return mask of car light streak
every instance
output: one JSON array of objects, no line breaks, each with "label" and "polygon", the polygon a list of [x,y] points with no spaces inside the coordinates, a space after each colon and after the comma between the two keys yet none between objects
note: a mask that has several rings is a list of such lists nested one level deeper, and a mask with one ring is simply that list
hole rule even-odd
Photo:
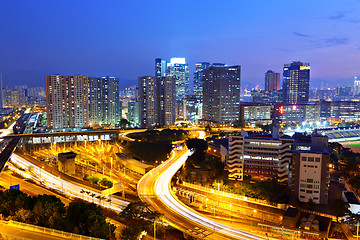
[{"label": "car light streak", "polygon": [[[144,192],[143,198],[158,210],[161,213],[162,207],[153,203],[155,202],[145,194],[149,191],[151,194],[153,191],[156,196],[163,204],[165,208],[169,208],[173,212],[183,217],[193,224],[195,223],[208,229],[214,230],[214,232],[225,236],[240,239],[267,239],[263,237],[246,231],[234,228],[224,225],[205,217],[188,207],[177,199],[173,192],[172,194],[170,183],[172,178],[185,162],[188,157],[193,153],[189,149],[176,160],[174,153],[171,158],[151,171],[140,180],[138,184],[138,192]],[[174,222],[174,219],[172,225],[185,226],[186,224],[178,222]],[[201,139],[206,135],[203,131],[199,135]]]},{"label": "car light streak", "polygon": [[[82,199],[90,202],[92,201],[96,204],[109,208],[116,211],[122,211],[128,204],[128,202],[113,197],[111,199],[108,197],[100,202],[97,198],[92,198],[90,194],[95,194],[96,196],[100,196],[100,192],[91,190],[85,187],[77,185],[62,179],[33,164],[25,159],[16,154],[13,154],[10,160],[20,167],[24,169],[29,169],[30,174],[27,173],[16,168],[11,167],[9,168],[16,171],[20,174],[27,178],[29,178],[39,182],[49,188],[56,190],[72,197]],[[89,193],[86,195],[82,193]],[[110,200],[112,202],[107,202]]]}]

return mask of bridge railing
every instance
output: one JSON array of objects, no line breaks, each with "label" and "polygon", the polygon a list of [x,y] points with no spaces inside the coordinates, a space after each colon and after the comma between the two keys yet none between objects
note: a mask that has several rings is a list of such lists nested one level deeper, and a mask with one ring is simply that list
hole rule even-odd
[{"label": "bridge railing", "polygon": [[[96,240],[101,240],[103,239],[91,237],[77,234],[73,233],[66,232],[54,229],[48,228],[43,227],[25,223],[9,220],[11,221],[8,221],[0,220],[0,222],[17,227],[21,227],[22,229],[26,229],[34,231],[41,232],[51,235],[59,236],[63,237],[67,237],[73,239],[77,239]],[[21,239],[27,239],[25,238],[18,238]]]}]

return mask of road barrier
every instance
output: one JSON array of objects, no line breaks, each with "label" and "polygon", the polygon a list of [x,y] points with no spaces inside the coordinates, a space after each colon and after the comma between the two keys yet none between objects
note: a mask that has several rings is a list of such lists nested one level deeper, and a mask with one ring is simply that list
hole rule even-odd
[{"label": "road barrier", "polygon": [[[11,221],[8,221],[0,220],[0,222],[6,224],[17,227],[22,227],[20,228],[25,229],[33,231],[42,232],[51,235],[59,236],[73,239],[77,239],[96,240],[101,240],[103,239],[91,237],[77,234],[73,233],[66,232],[54,229],[48,228],[43,227],[25,223],[9,220]],[[17,237],[14,239],[27,239],[25,238],[17,238]],[[11,238],[9,239],[13,239],[15,238]]]}]

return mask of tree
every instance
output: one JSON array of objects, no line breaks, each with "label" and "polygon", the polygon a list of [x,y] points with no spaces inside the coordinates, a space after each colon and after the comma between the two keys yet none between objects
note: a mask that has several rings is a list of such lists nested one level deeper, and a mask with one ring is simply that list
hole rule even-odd
[{"label": "tree", "polygon": [[[89,203],[82,201],[75,201],[70,203],[67,209],[67,213],[66,217],[68,224],[69,231],[81,234],[89,235],[93,237],[104,238],[109,238],[109,224],[105,220],[106,218],[102,212],[102,208],[93,203]],[[116,227],[110,224],[110,233],[113,239],[114,237],[114,232]]]},{"label": "tree", "polygon": [[112,181],[108,180],[107,178],[103,178],[99,183],[104,186],[109,188],[113,187],[113,185]]},{"label": "tree", "polygon": [[133,226],[128,226],[123,229],[122,230],[120,234],[120,239],[125,240],[137,240],[139,236],[141,233],[141,227],[137,225],[131,225]]},{"label": "tree", "polygon": [[188,148],[194,150],[194,152],[189,158],[189,160],[193,161],[194,163],[199,164],[203,161],[205,161],[205,151],[207,150],[208,146],[206,141],[202,139],[193,138],[189,138],[186,140],[186,144]]},{"label": "tree", "polygon": [[12,215],[13,215],[21,208],[27,209],[31,209],[33,204],[30,197],[29,197],[24,193],[19,190],[15,189],[9,189],[4,191],[0,191],[0,214],[7,215],[5,216]]},{"label": "tree", "polygon": [[126,128],[130,126],[130,122],[126,119],[122,118],[119,122],[120,127],[122,128]]},{"label": "tree", "polygon": [[209,125],[209,123],[205,128],[206,133],[207,132],[211,132],[212,129],[211,128]]},{"label": "tree", "polygon": [[66,211],[65,206],[61,201],[60,199],[53,195],[49,195],[43,194],[45,195],[39,195],[33,198],[36,200],[33,211],[36,224],[46,227],[54,228],[58,229],[62,229],[64,221],[63,216],[64,215]]},{"label": "tree", "polygon": [[13,217],[11,217],[12,220],[22,222],[29,223],[30,220],[33,215],[33,213],[29,210],[25,210],[27,209],[20,208],[15,214]]}]

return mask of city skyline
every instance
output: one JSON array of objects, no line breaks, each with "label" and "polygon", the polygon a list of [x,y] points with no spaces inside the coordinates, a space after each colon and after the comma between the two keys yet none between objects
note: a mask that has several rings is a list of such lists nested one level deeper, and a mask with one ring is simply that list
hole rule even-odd
[{"label": "city skyline", "polygon": [[[146,2],[101,4],[81,1],[60,3],[39,1],[34,3],[23,1],[19,4],[10,2],[2,3],[2,9],[6,9],[3,16],[6,21],[0,28],[3,34],[0,44],[6,46],[0,57],[0,71],[3,75],[3,86],[19,85],[27,82],[31,87],[43,85],[43,76],[58,73],[68,75],[81,74],[91,77],[114,76],[119,78],[121,88],[135,84],[139,76],[153,75],[153,63],[155,58],[169,59],[173,57],[185,57],[189,65],[191,83],[196,62],[223,62],[229,65],[242,65],[243,86],[249,85],[249,89],[258,84],[263,89],[263,75],[269,68],[276,72],[281,72],[283,64],[294,61],[310,62],[312,69],[310,80],[311,86],[321,87],[321,82],[332,87],[340,83],[352,86],[352,80],[360,74],[356,63],[360,61],[359,47],[356,41],[358,35],[357,28],[359,21],[355,11],[360,7],[360,1],[351,0],[339,2],[307,1],[300,5],[290,2],[263,2],[260,9],[256,3],[242,3],[234,1],[226,4],[206,4],[185,2],[181,5],[174,5],[168,2],[150,3]],[[57,18],[53,13],[52,8],[63,13],[63,17]],[[218,19],[210,19],[211,13],[218,13]],[[163,22],[162,27],[158,27],[157,22]],[[201,20],[205,20],[204,24],[198,25]],[[77,36],[70,39],[69,35]],[[142,38],[143,33],[148,37]]]}]

